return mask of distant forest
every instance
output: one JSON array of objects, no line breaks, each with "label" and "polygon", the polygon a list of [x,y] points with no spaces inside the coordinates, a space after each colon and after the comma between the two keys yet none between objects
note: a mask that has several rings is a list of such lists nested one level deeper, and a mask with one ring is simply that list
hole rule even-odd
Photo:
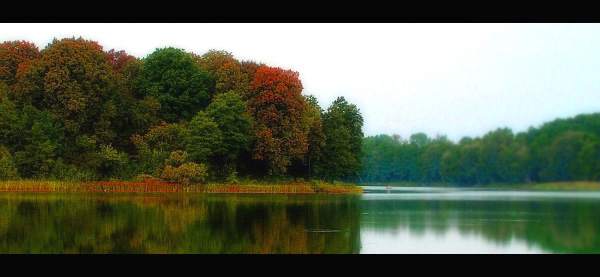
[{"label": "distant forest", "polygon": [[516,183],[570,181],[600,181],[600,113],[581,115],[567,119],[560,119],[544,124],[538,128],[531,127],[528,131],[515,134],[508,128],[499,129],[490,132],[482,137],[472,138],[466,137],[455,143],[442,136],[431,138],[422,133],[414,134],[405,140],[397,135],[380,135],[364,138],[364,170],[360,176],[362,182],[411,182],[430,183],[441,182],[459,185],[484,185],[494,183]]},{"label": "distant forest", "polygon": [[143,59],[135,58],[124,51],[106,50],[96,42],[83,39],[68,38],[54,41],[40,51],[33,43],[22,41],[8,41],[0,44],[0,180],[33,179],[71,180],[75,181],[159,179],[170,182],[187,183],[219,182],[233,183],[245,180],[286,180],[299,178],[332,180],[356,178],[362,163],[363,118],[356,106],[339,97],[325,111],[320,107],[315,97],[302,94],[303,87],[298,73],[252,61],[237,61],[230,52],[212,50],[200,56],[172,47],[158,49]]}]

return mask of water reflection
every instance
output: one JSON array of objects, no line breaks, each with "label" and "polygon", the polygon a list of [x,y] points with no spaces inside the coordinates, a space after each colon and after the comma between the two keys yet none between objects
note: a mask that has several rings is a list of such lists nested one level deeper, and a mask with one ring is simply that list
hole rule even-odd
[{"label": "water reflection", "polygon": [[600,253],[600,194],[596,192],[509,192],[505,191],[395,188],[389,194],[384,186],[381,192],[376,188],[369,188],[364,195],[162,195],[11,193],[0,193],[0,253]]},{"label": "water reflection", "polygon": [[[168,195],[147,196],[52,194],[4,194],[0,195],[0,253],[358,253],[360,247],[358,197],[316,196],[311,197],[276,195],[186,195],[182,196]],[[336,230],[331,232],[320,232],[326,230]]]},{"label": "water reflection", "polygon": [[361,205],[362,212],[361,225],[362,253],[428,253],[461,252],[470,253],[600,253],[600,196],[598,192],[540,192],[444,189],[425,193],[405,193],[381,194],[370,191],[364,195]]}]

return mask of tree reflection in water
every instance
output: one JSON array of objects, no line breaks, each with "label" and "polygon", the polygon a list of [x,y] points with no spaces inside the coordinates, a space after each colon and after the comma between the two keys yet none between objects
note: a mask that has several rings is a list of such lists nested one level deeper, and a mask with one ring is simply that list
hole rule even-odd
[{"label": "tree reflection in water", "polygon": [[596,199],[560,199],[548,200],[524,199],[520,201],[498,200],[466,201],[459,200],[411,199],[364,200],[362,195],[162,195],[3,193],[0,196],[0,253],[361,253],[361,229],[364,236],[374,233],[392,234],[407,230],[412,234],[436,233],[441,237],[457,230],[460,234],[507,246],[516,239],[549,252],[568,253],[600,253],[600,202]]},{"label": "tree reflection in water", "polygon": [[311,196],[293,195],[157,195],[153,196],[91,195],[5,193],[0,196],[0,253],[358,253],[360,248],[358,196],[326,195]]}]

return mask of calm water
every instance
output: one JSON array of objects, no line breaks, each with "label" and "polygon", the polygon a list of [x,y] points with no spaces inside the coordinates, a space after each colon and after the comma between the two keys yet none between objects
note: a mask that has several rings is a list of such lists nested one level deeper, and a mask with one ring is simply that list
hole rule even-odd
[{"label": "calm water", "polygon": [[395,188],[390,192],[383,187],[366,187],[364,195],[226,195],[96,194],[0,193],[0,253],[600,253],[600,192],[543,192],[431,188]]}]

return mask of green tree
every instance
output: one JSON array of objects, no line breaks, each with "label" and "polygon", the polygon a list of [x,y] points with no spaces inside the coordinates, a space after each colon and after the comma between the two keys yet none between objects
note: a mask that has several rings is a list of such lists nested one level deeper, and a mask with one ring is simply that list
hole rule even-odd
[{"label": "green tree", "polygon": [[199,111],[208,105],[211,97],[210,92],[210,85],[211,75],[205,70],[201,69],[191,55],[182,50],[170,47],[171,48],[158,49],[146,58],[140,70],[135,86],[138,94],[138,98],[153,97],[161,104],[160,113],[163,120],[172,123],[182,119],[189,120]]},{"label": "green tree", "polygon": [[192,161],[201,163],[208,161],[217,153],[221,153],[224,148],[223,141],[223,137],[219,127],[212,117],[205,112],[201,111],[197,113],[197,114],[188,125],[186,131],[185,150],[189,155]]},{"label": "green tree", "polygon": [[415,144],[418,147],[423,147],[425,146],[431,142],[431,139],[424,133],[417,133],[410,136],[410,142],[411,144]]},{"label": "green tree", "polygon": [[86,134],[92,136],[100,143],[111,143],[116,135],[109,123],[116,114],[114,104],[110,99],[116,88],[113,71],[108,62],[107,55],[96,42],[75,38],[71,39],[55,40],[40,52],[40,57],[29,62],[21,64],[18,76],[20,81],[14,86],[21,106],[31,105],[37,109],[50,112],[55,119],[64,127],[66,138],[71,144],[79,134]]},{"label": "green tree", "polygon": [[19,129],[18,123],[19,123],[21,116],[21,112],[13,102],[9,100],[7,96],[0,97],[0,145],[4,145],[10,147],[10,149],[15,149],[16,146],[22,142],[22,134]]},{"label": "green tree", "polygon": [[228,92],[233,91],[241,95],[245,95],[248,93],[249,85],[250,81],[246,73],[243,72],[238,61],[233,61],[225,64],[215,72],[213,76],[215,80],[215,94],[219,94]]},{"label": "green tree", "polygon": [[216,152],[216,165],[221,169],[223,174],[232,174],[236,168],[239,156],[241,151],[249,150],[251,139],[251,117],[246,113],[247,105],[242,99],[241,95],[233,91],[216,95],[213,101],[206,109],[206,114],[216,122],[221,135],[221,143]]},{"label": "green tree", "polygon": [[30,106],[26,106],[19,120],[15,126],[16,131],[21,135],[22,144],[18,145],[14,151],[14,159],[19,171],[23,177],[47,178],[60,160],[66,150],[64,130],[54,119],[52,115],[46,111],[40,111]]},{"label": "green tree", "polygon": [[117,89],[110,99],[115,108],[114,112],[115,114],[110,123],[117,135],[112,145],[119,151],[125,151],[130,154],[134,154],[134,148],[131,139],[133,135],[140,135],[145,133],[150,127],[160,124],[160,104],[156,98],[149,96],[142,99],[137,99],[135,95],[139,95],[134,86],[135,82],[139,75],[143,62],[127,54],[123,51],[118,52],[109,52],[109,58],[112,53],[112,60],[110,60],[114,70],[115,80],[118,84]]},{"label": "green tree", "polygon": [[444,136],[440,136],[428,143],[419,159],[419,167],[422,180],[428,182],[433,182],[444,181],[442,172],[441,163],[443,155],[452,147],[452,143]]},{"label": "green tree", "polygon": [[322,168],[320,166],[320,162],[323,158],[323,149],[326,144],[326,138],[324,133],[322,124],[323,110],[319,105],[317,99],[312,95],[308,95],[307,100],[308,105],[307,112],[307,117],[308,133],[307,135],[308,147],[305,159],[307,170],[307,177],[317,176],[322,172]]},{"label": "green tree", "polygon": [[572,167],[571,171],[573,175],[575,180],[581,180],[596,181],[600,180],[600,138],[596,135],[592,133],[587,133],[580,147],[577,157]]},{"label": "green tree", "polygon": [[127,171],[130,162],[128,156],[124,153],[120,152],[115,149],[110,145],[101,145],[99,150],[97,154],[99,162],[98,169],[100,178],[108,179],[113,178],[118,178],[125,179],[131,176],[127,176]]},{"label": "green tree", "polygon": [[19,179],[19,174],[12,156],[7,148],[3,146],[0,146],[0,180],[14,180]]},{"label": "green tree", "polygon": [[362,116],[358,108],[354,104],[350,104],[342,97],[338,97],[327,110],[323,117],[323,129],[326,139],[326,144],[324,148],[322,164],[323,172],[323,177],[330,180],[337,179],[345,179],[355,177],[361,171],[363,155],[362,148],[363,134],[362,130],[363,122]]},{"label": "green tree", "polygon": [[552,144],[545,149],[544,156],[547,162],[547,167],[540,173],[543,180],[552,181],[569,181],[578,179],[576,175],[575,175],[578,156],[584,145],[587,139],[587,135],[584,132],[568,131],[556,138]]},{"label": "green tree", "polygon": [[171,152],[185,149],[185,144],[187,131],[185,125],[176,123],[169,124],[163,121],[162,124],[151,128],[145,135],[136,135],[132,136],[132,141],[136,149],[137,155],[134,156],[138,167],[138,173],[145,174],[150,174],[156,177],[160,176],[160,170],[164,169],[165,163]]}]

